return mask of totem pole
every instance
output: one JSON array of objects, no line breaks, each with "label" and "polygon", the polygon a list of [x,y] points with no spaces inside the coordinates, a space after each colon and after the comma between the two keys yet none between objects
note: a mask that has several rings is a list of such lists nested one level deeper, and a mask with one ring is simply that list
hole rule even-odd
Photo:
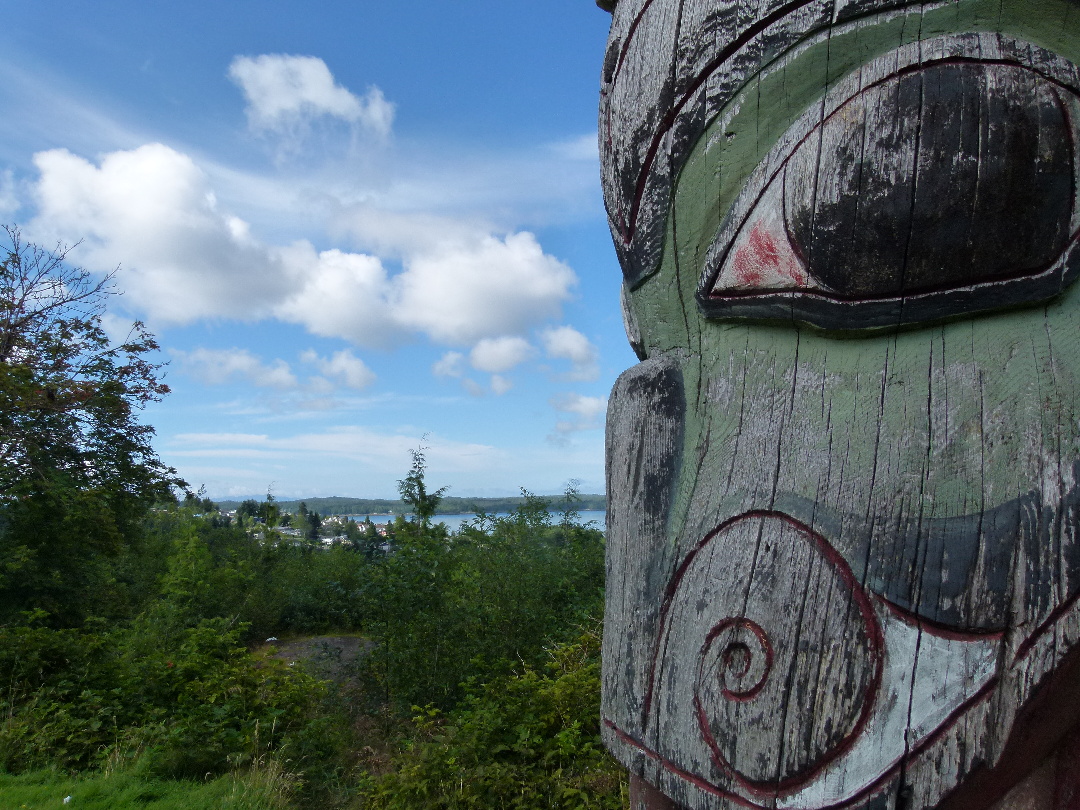
[{"label": "totem pole", "polygon": [[602,81],[600,140],[606,205],[625,281],[623,303],[628,335],[642,362],[621,375],[611,395],[607,427],[608,561],[602,717],[605,742],[634,775],[637,806],[703,809],[1080,808],[1080,389],[1080,155],[1080,1],[1069,0],[600,0],[613,16]]}]

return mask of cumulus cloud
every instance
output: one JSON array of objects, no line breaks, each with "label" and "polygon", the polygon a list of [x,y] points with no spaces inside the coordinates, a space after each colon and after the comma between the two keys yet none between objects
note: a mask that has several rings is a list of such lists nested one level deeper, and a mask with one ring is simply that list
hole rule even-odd
[{"label": "cumulus cloud", "polygon": [[199,348],[189,352],[174,349],[173,354],[179,362],[182,370],[204,383],[210,385],[218,385],[240,380],[255,386],[283,390],[295,388],[299,383],[286,362],[278,358],[267,365],[246,349],[211,349]]},{"label": "cumulus cloud", "polygon": [[587,337],[572,327],[566,325],[547,329],[539,335],[547,357],[568,360],[572,363],[572,370],[568,376],[571,380],[592,381],[599,377],[598,353],[596,348]]},{"label": "cumulus cloud", "polygon": [[98,166],[61,148],[35,154],[33,158],[41,176],[35,187],[39,214],[26,230],[42,243],[83,241],[74,258],[90,269],[104,272],[120,267],[119,280],[129,302],[159,322],[182,323],[214,316],[263,317],[288,289],[289,278],[281,261],[252,238],[246,222],[220,211],[204,174],[189,157],[161,144],[149,144],[133,150],[106,154]]},{"label": "cumulus cloud", "polygon": [[230,65],[229,76],[241,89],[247,102],[246,113],[252,130],[292,133],[313,119],[325,116],[360,125],[370,132],[381,137],[389,136],[394,116],[394,105],[388,102],[377,87],[370,87],[364,97],[359,97],[337,83],[324,61],[318,57],[278,54],[266,54],[253,57],[237,55]]},{"label": "cumulus cloud", "polygon": [[461,352],[451,351],[446,353],[437,361],[432,366],[432,372],[435,376],[440,377],[461,378],[464,373],[464,365],[465,357]]},{"label": "cumulus cloud", "polygon": [[576,278],[572,270],[562,262],[544,253],[534,235],[528,232],[517,232],[501,238],[488,235],[467,244],[452,244],[406,259],[406,271],[396,278],[398,285],[397,315],[401,323],[426,334],[436,341],[454,344],[467,344],[483,338],[515,333],[560,313],[562,302],[568,299]]},{"label": "cumulus cloud", "polygon": [[577,277],[567,265],[544,253],[532,233],[522,232],[500,237],[486,235],[469,242],[457,242],[405,257],[403,270],[391,277],[378,257],[332,250],[316,253],[308,243],[300,243],[282,251],[281,256],[297,280],[297,289],[274,310],[279,317],[304,326],[317,335],[344,338],[360,345],[383,346],[395,343],[410,334],[423,334],[438,344],[473,345],[479,341],[521,332],[561,312],[561,304],[568,298]]},{"label": "cumulus cloud", "polygon": [[105,273],[119,266],[126,309],[150,321],[152,327],[224,316],[251,320],[272,317],[301,325],[315,335],[345,339],[356,345],[387,347],[421,336],[439,344],[470,348],[485,340],[504,341],[482,346],[474,356],[478,368],[498,373],[518,364],[526,342],[519,336],[559,314],[578,281],[571,267],[545,253],[534,235],[525,231],[495,234],[476,225],[435,218],[442,225],[424,241],[406,238],[431,218],[422,216],[410,224],[402,218],[385,248],[399,253],[392,273],[379,256],[333,249],[320,251],[303,239],[287,246],[266,245],[253,235],[247,223],[220,207],[206,176],[190,157],[160,143],[108,154],[96,164],[60,148],[34,155],[40,176],[34,187],[39,215],[27,228],[28,236],[43,243],[84,241],[74,258],[89,269]]},{"label": "cumulus cloud", "polygon": [[530,343],[521,337],[505,336],[497,338],[484,338],[475,345],[470,353],[470,362],[474,369],[496,374],[509,371],[531,357],[535,351]]},{"label": "cumulus cloud", "polygon": [[356,390],[362,390],[370,386],[376,379],[374,372],[360,359],[347,350],[336,351],[330,358],[324,358],[310,350],[303,353],[301,359],[316,368],[325,376]]},{"label": "cumulus cloud", "polygon": [[508,392],[512,387],[512,382],[501,375],[497,374],[493,374],[491,378],[491,389],[496,395],[500,396]]},{"label": "cumulus cloud", "polygon": [[393,307],[394,293],[390,278],[379,258],[363,254],[349,253],[334,249],[318,253],[308,242],[299,242],[281,250],[280,254],[294,281],[293,287],[275,308],[274,313],[281,319],[301,325],[316,335],[346,339],[359,345],[387,347],[406,338],[406,331],[399,322]]},{"label": "cumulus cloud", "polygon": [[564,393],[551,398],[550,403],[555,410],[573,418],[559,420],[555,428],[558,433],[563,434],[576,431],[596,429],[603,427],[603,416],[606,410],[607,402],[605,398],[586,396],[574,393]]}]

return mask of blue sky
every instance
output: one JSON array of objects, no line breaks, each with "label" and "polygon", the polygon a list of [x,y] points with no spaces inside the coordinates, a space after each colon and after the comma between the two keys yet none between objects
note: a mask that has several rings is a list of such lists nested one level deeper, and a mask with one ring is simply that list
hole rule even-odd
[{"label": "blue sky", "polygon": [[602,208],[595,141],[599,70],[610,17],[587,0],[547,0],[543,3],[352,0],[311,5],[297,2],[155,3],[61,2],[9,4],[0,64],[0,217],[43,245],[81,242],[71,258],[94,273],[120,268],[107,327],[121,337],[133,318],[145,321],[160,340],[173,394],[147,411],[162,459],[216,498],[273,491],[278,497],[394,496],[416,446],[427,446],[430,483],[458,495],[552,493],[574,478],[585,492],[603,491],[603,425],[607,394],[618,373],[635,361],[624,336],[618,306],[619,274]]}]

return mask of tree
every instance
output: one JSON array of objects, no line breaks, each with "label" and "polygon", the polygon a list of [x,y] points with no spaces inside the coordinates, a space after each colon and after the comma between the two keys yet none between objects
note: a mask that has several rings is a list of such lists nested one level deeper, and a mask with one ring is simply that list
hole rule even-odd
[{"label": "tree", "polygon": [[259,516],[260,506],[259,502],[254,499],[246,499],[237,507],[236,514],[238,519],[242,524],[244,518],[253,519]]},{"label": "tree", "polygon": [[305,539],[310,543],[317,543],[319,539],[322,520],[318,512],[311,511],[306,514],[306,527],[301,527],[305,533]]},{"label": "tree", "polygon": [[319,538],[319,532],[321,528],[322,522],[321,516],[316,512],[308,510],[306,503],[302,501],[298,507],[297,518],[297,525],[303,533],[305,540],[310,544],[318,543]]},{"label": "tree", "polygon": [[265,501],[258,506],[258,516],[268,528],[272,528],[278,525],[280,513],[280,508],[276,505],[276,500],[271,491],[268,489]]},{"label": "tree", "polygon": [[3,226],[6,243],[0,251],[0,339],[0,502],[47,485],[59,478],[72,485],[91,488],[107,487],[138,495],[176,481],[174,472],[161,464],[149,441],[154,429],[137,421],[136,412],[148,403],[160,400],[169,388],[161,382],[161,365],[147,358],[159,345],[141,323],[136,323],[124,343],[113,347],[100,324],[107,300],[116,293],[111,275],[96,280],[89,272],[66,263],[68,249],[61,246],[50,252],[23,240],[17,228]]},{"label": "tree", "polygon": [[16,228],[4,227],[0,236],[0,619],[39,608],[62,622],[75,622],[89,608],[102,615],[124,598],[105,561],[136,541],[140,522],[151,502],[170,493],[172,485],[184,486],[172,469],[163,465],[150,444],[154,429],[138,421],[138,410],[169,392],[161,380],[161,365],[149,358],[159,348],[153,336],[138,322],[121,345],[113,345],[100,325],[108,299],[116,293],[111,275],[100,279],[66,262],[68,249],[59,246],[51,252],[24,241]]},{"label": "tree", "polygon": [[425,528],[429,527],[431,519],[435,514],[439,504],[448,487],[443,487],[431,493],[427,492],[425,483],[426,461],[424,453],[426,448],[421,446],[415,450],[411,450],[412,460],[412,466],[407,476],[403,479],[398,481],[398,488],[402,501],[407,505],[411,507],[420,525]]}]

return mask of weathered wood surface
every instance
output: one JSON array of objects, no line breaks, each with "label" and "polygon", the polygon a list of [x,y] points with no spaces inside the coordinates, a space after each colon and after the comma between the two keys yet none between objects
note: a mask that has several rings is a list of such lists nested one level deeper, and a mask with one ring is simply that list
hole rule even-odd
[{"label": "weathered wood surface", "polygon": [[954,0],[919,3],[878,0],[618,0],[604,64],[600,132],[605,197],[627,285],[622,303],[631,341],[643,362],[623,374],[611,395],[608,417],[608,598],[604,645],[604,736],[632,772],[687,808],[988,808],[1037,767],[1080,720],[1080,392],[1079,204],[1080,4],[1074,0]]}]

